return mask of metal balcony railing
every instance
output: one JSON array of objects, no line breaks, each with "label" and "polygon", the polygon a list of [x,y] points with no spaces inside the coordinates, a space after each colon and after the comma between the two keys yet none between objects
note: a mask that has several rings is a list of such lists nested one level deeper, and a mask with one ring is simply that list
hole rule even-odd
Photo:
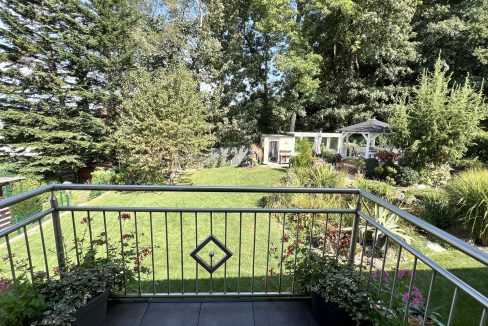
[{"label": "metal balcony railing", "polygon": [[[65,267],[67,263],[79,264],[83,250],[95,247],[100,255],[108,254],[110,247],[116,247],[122,257],[127,253],[123,245],[130,242],[134,245],[136,284],[127,284],[121,293],[115,295],[120,298],[228,297],[232,298],[275,297],[284,298],[304,296],[295,279],[298,245],[308,247],[308,252],[328,255],[351,265],[368,277],[368,287],[375,286],[388,305],[392,306],[401,276],[398,272],[408,264],[408,298],[416,287],[423,287],[426,311],[436,302],[449,290],[449,303],[444,309],[448,326],[454,322],[460,297],[471,302],[479,308],[479,325],[484,325],[487,319],[488,299],[481,292],[422,252],[418,245],[407,242],[401,234],[389,228],[381,217],[388,214],[461,252],[463,256],[473,258],[485,269],[488,265],[488,255],[482,251],[369,193],[358,189],[221,187],[100,185],[63,184],[46,186],[0,201],[0,209],[20,203],[32,197],[50,194],[50,207],[18,223],[0,231],[0,251],[14,283],[19,272],[16,262],[24,257],[29,275],[33,278],[35,273],[42,272],[48,277],[55,277],[55,269]],[[59,206],[55,195],[60,191],[83,191],[145,192],[149,196],[155,192],[183,192],[191,197],[199,193],[244,193],[285,194],[300,193],[312,196],[343,196],[348,204],[341,208],[237,208],[102,206]],[[410,300],[406,300],[404,320],[408,318]],[[282,264],[287,258],[290,264]],[[383,282],[387,275],[389,282]]]}]

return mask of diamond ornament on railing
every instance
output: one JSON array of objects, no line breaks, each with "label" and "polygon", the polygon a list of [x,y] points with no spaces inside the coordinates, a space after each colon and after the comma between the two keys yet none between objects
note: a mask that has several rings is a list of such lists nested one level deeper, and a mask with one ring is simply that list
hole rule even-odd
[{"label": "diamond ornament on railing", "polygon": [[[232,256],[232,252],[220,241],[212,234],[203,241],[195,248],[194,248],[190,254],[190,256],[194,258],[197,262],[199,264],[206,270],[211,274],[219,268],[223,264]],[[197,254],[209,243],[212,242],[225,254],[217,263],[213,264],[213,263],[209,264],[201,257]],[[210,252],[211,262],[214,255],[214,253]]]}]

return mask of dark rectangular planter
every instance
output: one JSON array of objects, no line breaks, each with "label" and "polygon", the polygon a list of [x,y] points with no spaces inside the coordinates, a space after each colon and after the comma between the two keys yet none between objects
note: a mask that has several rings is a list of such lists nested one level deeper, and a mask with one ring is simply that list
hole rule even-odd
[{"label": "dark rectangular planter", "polygon": [[320,325],[335,326],[353,326],[357,324],[347,313],[340,309],[338,305],[334,303],[327,302],[319,295],[315,293],[312,293],[312,314],[314,318]]},{"label": "dark rectangular planter", "polygon": [[75,316],[76,320],[72,324],[72,326],[97,326],[101,325],[105,318],[106,314],[107,307],[107,303],[110,292],[110,290],[106,290],[105,292],[101,293],[91,300],[84,306],[80,308],[76,311]]}]

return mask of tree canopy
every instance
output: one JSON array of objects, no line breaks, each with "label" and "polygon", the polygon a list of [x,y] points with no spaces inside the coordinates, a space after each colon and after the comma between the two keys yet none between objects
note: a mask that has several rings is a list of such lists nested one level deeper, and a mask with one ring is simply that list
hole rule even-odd
[{"label": "tree canopy", "polygon": [[[257,142],[261,133],[285,132],[290,130],[331,131],[373,117],[386,121],[398,115],[398,99],[414,99],[422,87],[417,85],[425,69],[433,70],[439,54],[449,67],[448,89],[460,88],[469,75],[470,85],[486,96],[488,88],[483,81],[488,75],[488,0],[417,1],[413,0],[237,0],[52,0],[40,1],[0,0],[0,66],[1,122],[0,135],[4,151],[0,153],[0,160],[13,162],[23,172],[51,176],[65,170],[74,171],[106,161],[117,161],[116,150],[111,141],[114,131],[120,129],[122,114],[127,107],[126,87],[134,86],[132,77],[140,72],[151,74],[176,67],[189,72],[197,86],[195,90],[205,109],[202,115],[210,125],[215,147]],[[485,128],[488,124],[485,118],[481,123]]]}]

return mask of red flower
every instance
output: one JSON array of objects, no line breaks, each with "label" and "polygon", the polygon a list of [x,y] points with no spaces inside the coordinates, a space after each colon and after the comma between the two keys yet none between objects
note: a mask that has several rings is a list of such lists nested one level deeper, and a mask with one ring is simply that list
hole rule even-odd
[{"label": "red flower", "polygon": [[120,214],[119,218],[123,220],[129,220],[131,219],[131,215],[128,213],[124,213]]},{"label": "red flower", "polygon": [[82,224],[87,224],[92,221],[93,221],[93,218],[86,216],[87,217],[83,217],[80,222]]},{"label": "red flower", "polygon": [[288,235],[284,235],[282,238],[282,242],[288,242],[289,238],[289,236]]},{"label": "red flower", "polygon": [[292,255],[294,252],[294,248],[292,246],[288,246],[287,251],[286,255],[287,254],[288,255]]}]

